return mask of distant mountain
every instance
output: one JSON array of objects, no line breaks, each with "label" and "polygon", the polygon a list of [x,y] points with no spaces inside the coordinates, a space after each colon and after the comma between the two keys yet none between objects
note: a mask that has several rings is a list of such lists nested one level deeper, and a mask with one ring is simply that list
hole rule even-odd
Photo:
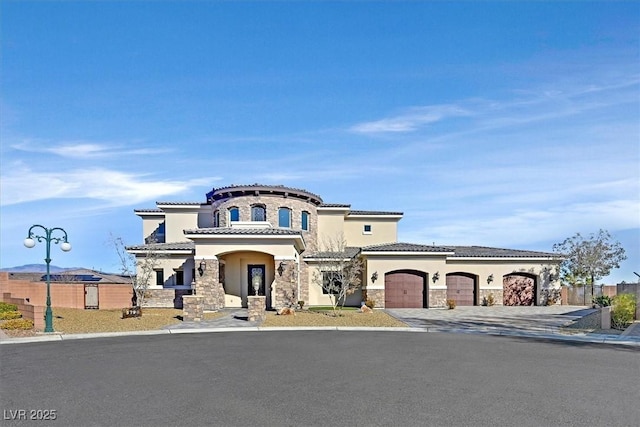
[{"label": "distant mountain", "polygon": [[[4,272],[19,273],[46,273],[46,264],[29,264],[25,265],[5,268],[0,269],[0,271]],[[54,265],[50,265],[50,273],[58,273],[63,272],[67,270],[73,270],[78,268],[62,268]]]}]

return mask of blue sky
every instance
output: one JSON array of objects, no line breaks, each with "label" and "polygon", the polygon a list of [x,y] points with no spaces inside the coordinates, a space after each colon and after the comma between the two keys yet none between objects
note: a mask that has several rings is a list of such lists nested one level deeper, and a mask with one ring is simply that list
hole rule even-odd
[{"label": "blue sky", "polygon": [[211,187],[252,183],[281,184],[310,190],[330,203],[349,203],[356,209],[404,211],[399,230],[401,242],[496,246],[550,251],[553,244],[579,232],[585,235],[605,228],[623,243],[629,258],[606,282],[633,281],[640,270],[640,2],[263,2],[165,1],[37,2],[4,0],[1,6],[1,232],[0,265],[5,267],[42,262],[45,248],[27,250],[21,243],[33,223],[66,228],[73,251],[52,250],[53,264],[118,271],[117,257],[108,244],[110,233],[132,244],[142,242],[141,222],[132,209],[155,207],[155,201],[203,201]]}]

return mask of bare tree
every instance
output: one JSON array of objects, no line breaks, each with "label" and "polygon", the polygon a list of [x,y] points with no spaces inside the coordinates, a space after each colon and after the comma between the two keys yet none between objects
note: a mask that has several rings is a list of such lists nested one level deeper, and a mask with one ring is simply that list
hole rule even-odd
[{"label": "bare tree", "polygon": [[358,248],[350,248],[346,246],[346,242],[343,235],[332,238],[328,238],[323,244],[323,250],[316,255],[316,260],[317,269],[314,273],[313,280],[316,284],[320,285],[329,296],[332,304],[334,317],[338,315],[338,306],[341,311],[346,301],[348,295],[352,295],[361,285],[361,279],[363,268],[363,262]]},{"label": "bare tree", "polygon": [[110,241],[117,253],[120,263],[121,274],[127,276],[131,279],[134,295],[132,302],[132,306],[142,307],[146,296],[147,290],[155,277],[155,271],[160,265],[160,261],[167,256],[157,248],[157,243],[153,242],[145,244],[143,250],[136,256],[130,253],[122,238],[120,237],[111,236]]},{"label": "bare tree", "polygon": [[560,270],[560,277],[563,282],[574,286],[589,285],[593,286],[596,281],[606,276],[615,268],[619,268],[620,262],[626,259],[625,251],[619,242],[613,241],[611,236],[607,231],[600,229],[597,235],[592,234],[586,239],[579,233],[553,246],[554,251],[564,257]]}]

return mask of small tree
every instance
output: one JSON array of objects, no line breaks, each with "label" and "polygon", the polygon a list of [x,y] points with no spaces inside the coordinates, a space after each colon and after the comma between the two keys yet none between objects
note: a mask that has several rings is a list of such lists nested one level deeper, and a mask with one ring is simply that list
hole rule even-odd
[{"label": "small tree", "polygon": [[560,268],[560,278],[562,282],[573,286],[594,285],[596,281],[606,276],[615,268],[619,268],[621,262],[626,259],[625,251],[619,242],[613,241],[611,235],[605,230],[601,230],[596,234],[592,234],[586,239],[579,233],[553,246],[553,250],[564,258]]},{"label": "small tree", "polygon": [[314,272],[314,282],[322,287],[329,296],[332,304],[334,317],[338,315],[338,308],[343,309],[347,296],[352,295],[361,285],[361,277],[363,269],[363,262],[356,248],[347,248],[345,238],[341,235],[337,237],[326,239],[323,245],[323,251],[319,252],[317,256],[317,264],[318,270]]},{"label": "small tree", "polygon": [[[126,247],[122,238],[111,236],[110,242],[116,250],[120,263],[121,274],[127,276],[131,279],[135,302],[135,306],[142,307],[145,299],[147,290],[155,275],[155,271],[160,265],[160,260],[165,258],[165,254],[157,248],[155,242],[147,243],[144,247],[143,252],[136,257],[129,252]],[[132,300],[132,306],[134,305]]]}]

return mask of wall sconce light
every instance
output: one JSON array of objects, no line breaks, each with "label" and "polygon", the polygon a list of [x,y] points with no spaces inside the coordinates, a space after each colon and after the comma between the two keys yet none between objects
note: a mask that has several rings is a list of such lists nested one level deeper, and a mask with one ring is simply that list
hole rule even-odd
[{"label": "wall sconce light", "polygon": [[432,280],[432,282],[435,284],[439,279],[439,272],[437,272],[433,275]]},{"label": "wall sconce light", "polygon": [[279,274],[279,276],[282,276],[285,268],[283,262],[280,262],[279,266],[278,266],[277,270]]},{"label": "wall sconce light", "polygon": [[204,272],[205,270],[206,272],[206,262],[203,258],[199,265],[198,270],[200,276],[203,276]]},{"label": "wall sconce light", "polygon": [[494,279],[494,275],[492,274],[490,274],[487,278],[487,284],[488,284],[492,283]]},{"label": "wall sconce light", "polygon": [[376,283],[374,282],[378,279],[378,275],[377,271],[372,274],[371,279],[372,283]]}]

